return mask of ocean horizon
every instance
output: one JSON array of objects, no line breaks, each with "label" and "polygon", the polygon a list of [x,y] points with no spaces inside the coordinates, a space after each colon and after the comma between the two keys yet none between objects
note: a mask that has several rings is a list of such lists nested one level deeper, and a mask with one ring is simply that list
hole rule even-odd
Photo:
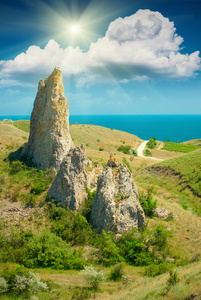
[{"label": "ocean horizon", "polygon": [[[69,122],[70,120],[70,124],[83,124],[96,125],[114,129],[124,131],[135,135],[144,140],[147,140],[154,136],[157,140],[164,141],[170,140],[173,142],[183,142],[188,140],[197,139],[201,138],[201,115],[70,115]],[[14,116],[10,116],[0,116],[0,121],[5,119],[9,119],[14,121],[19,120],[30,120],[31,116],[30,115]]]}]

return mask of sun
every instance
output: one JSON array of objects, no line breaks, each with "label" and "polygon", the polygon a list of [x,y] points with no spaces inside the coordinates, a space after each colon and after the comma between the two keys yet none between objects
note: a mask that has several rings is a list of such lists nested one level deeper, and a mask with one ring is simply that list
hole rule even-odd
[{"label": "sun", "polygon": [[75,35],[79,34],[80,30],[80,28],[79,24],[73,23],[75,24],[71,24],[69,27],[69,31],[72,32],[70,33]]}]

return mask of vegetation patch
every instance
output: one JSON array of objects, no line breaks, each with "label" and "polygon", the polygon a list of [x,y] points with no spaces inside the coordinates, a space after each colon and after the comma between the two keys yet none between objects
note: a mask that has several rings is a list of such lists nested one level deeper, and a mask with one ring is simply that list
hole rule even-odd
[{"label": "vegetation patch", "polygon": [[156,144],[156,139],[157,138],[154,137],[150,138],[150,139],[146,145],[148,148],[153,149],[156,147],[157,143]]},{"label": "vegetation patch", "polygon": [[153,201],[153,191],[154,187],[152,187],[148,189],[146,193],[144,192],[139,193],[139,201],[144,211],[146,216],[153,217],[153,216],[155,212],[156,207],[157,209],[157,200]]},{"label": "vegetation patch", "polygon": [[199,147],[201,146],[191,145],[184,144],[169,142],[170,141],[166,142],[165,141],[164,148],[163,146],[162,150],[174,151],[177,152],[188,153],[194,151],[201,148]]},{"label": "vegetation patch", "polygon": [[19,129],[28,133],[30,132],[30,121],[26,120],[17,120],[19,121],[14,121],[13,124],[15,127]]},{"label": "vegetation patch", "polygon": [[132,173],[132,171],[131,167],[129,163],[125,157],[122,158],[123,163],[127,166],[130,172]]},{"label": "vegetation patch", "polygon": [[152,156],[151,152],[147,149],[144,150],[144,155],[150,157],[148,156]]}]

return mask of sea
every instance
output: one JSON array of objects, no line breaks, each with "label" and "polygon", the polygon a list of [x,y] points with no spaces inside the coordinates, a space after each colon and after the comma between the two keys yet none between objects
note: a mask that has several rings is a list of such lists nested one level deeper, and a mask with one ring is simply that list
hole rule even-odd
[{"label": "sea", "polygon": [[[147,140],[154,136],[158,140],[166,142],[165,141],[169,140],[173,142],[182,142],[194,139],[201,139],[201,115],[70,115],[70,124],[88,124],[97,125],[113,129],[124,131],[135,135],[144,140]],[[26,116],[0,116],[0,121],[5,119],[16,120],[30,120],[30,116],[28,115]]]}]

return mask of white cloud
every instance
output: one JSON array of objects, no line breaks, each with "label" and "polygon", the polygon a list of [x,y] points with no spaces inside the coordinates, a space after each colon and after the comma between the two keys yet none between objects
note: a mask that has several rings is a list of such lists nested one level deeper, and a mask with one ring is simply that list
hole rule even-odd
[{"label": "white cloud", "polygon": [[36,46],[31,46],[27,51],[16,56],[14,60],[4,61],[0,61],[1,70],[0,75],[1,82],[7,80],[11,84],[18,85],[19,81],[26,81],[31,82],[39,76],[45,76],[51,72],[56,65],[61,67],[64,77],[75,76],[79,85],[89,84],[96,82],[120,81],[125,83],[131,80],[162,79],[169,79],[176,80],[183,79],[194,76],[200,68],[200,62],[199,51],[190,54],[180,54],[180,46],[184,39],[175,33],[176,29],[173,22],[163,16],[158,12],[153,12],[149,10],[140,10],[133,15],[123,18],[118,18],[110,23],[106,35],[95,43],[91,44],[89,51],[85,52],[78,47],[69,47],[62,49],[58,43],[51,39],[43,50]]}]

